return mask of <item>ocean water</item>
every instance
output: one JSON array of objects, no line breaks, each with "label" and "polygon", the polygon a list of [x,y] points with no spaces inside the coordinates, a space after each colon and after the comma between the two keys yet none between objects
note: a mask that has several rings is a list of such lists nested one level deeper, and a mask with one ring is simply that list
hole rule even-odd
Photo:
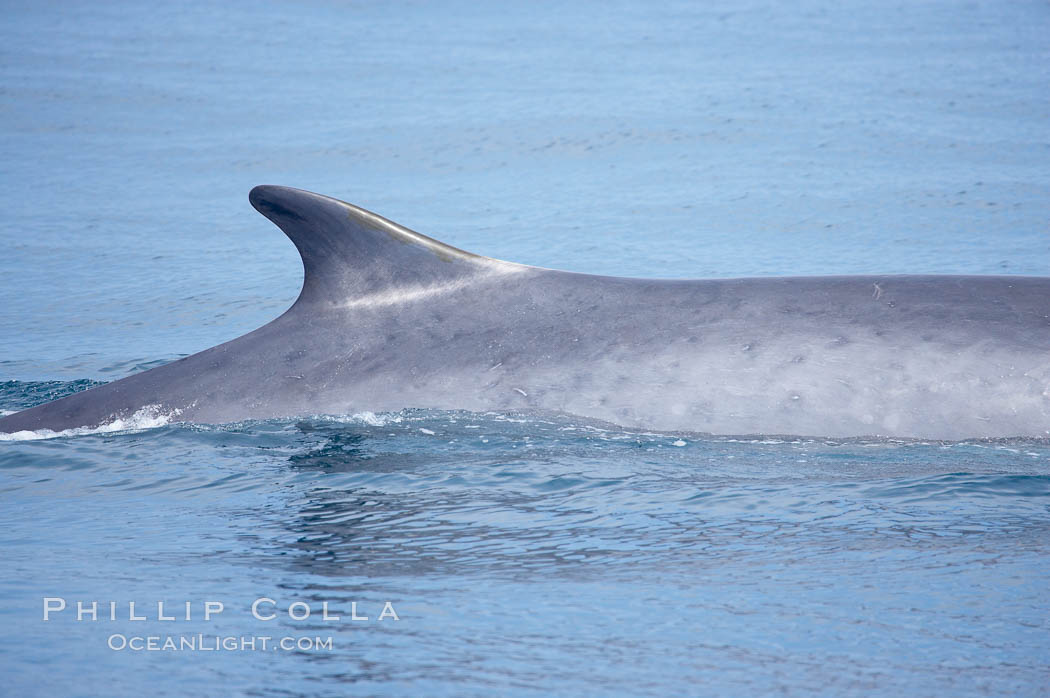
[{"label": "ocean water", "polygon": [[[463,249],[527,264],[604,274],[681,277],[846,273],[1050,274],[1050,10],[1044,2],[782,3],[745,1],[705,3],[353,3],[11,4],[0,23],[0,242],[0,410],[16,410],[176,359],[252,330],[289,307],[303,275],[292,243],[247,204],[247,191],[258,183],[286,184],[336,196]],[[1050,689],[1050,441],[925,442],[639,432],[571,417],[407,410],[220,425],[161,424],[144,419],[96,432],[0,443],[0,691],[12,695],[927,695],[1045,695]]]}]

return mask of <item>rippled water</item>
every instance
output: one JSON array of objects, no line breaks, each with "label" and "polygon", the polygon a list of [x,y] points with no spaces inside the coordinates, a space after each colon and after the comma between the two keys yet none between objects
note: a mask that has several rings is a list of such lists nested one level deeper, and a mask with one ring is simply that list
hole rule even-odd
[{"label": "rippled water", "polygon": [[[791,6],[764,2],[462,5],[458,3],[146,5],[119,2],[8,8],[0,30],[1,219],[0,292],[0,410],[16,410],[164,363],[249,331],[283,311],[297,293],[302,270],[290,243],[244,201],[249,187],[266,182],[305,187],[351,201],[464,249],[524,263],[598,273],[677,277],[868,272],[1049,273],[1050,16],[1044,3],[834,4],[808,0]],[[221,425],[127,423],[118,430],[0,443],[0,691],[18,695],[823,695],[1046,695],[1050,677],[1050,442],[1034,441],[940,443],[645,433],[559,415],[403,411]],[[309,648],[204,651],[215,638],[321,639]],[[201,638],[195,651],[111,649],[114,642],[149,637]],[[98,620],[76,620],[76,602],[98,602]],[[45,597],[68,604],[44,622]],[[205,620],[207,601],[225,606]]]},{"label": "rippled water", "polygon": [[[63,693],[73,669],[83,685],[106,685],[116,673],[120,692],[153,691],[158,684],[177,694],[225,684],[255,695],[373,693],[617,693],[668,695],[692,686],[722,694],[792,691],[1037,694],[1046,685],[1050,638],[1046,606],[1050,561],[1050,445],[1044,442],[929,443],[725,438],[631,432],[600,424],[533,416],[408,411],[396,414],[205,426],[173,425],[142,431],[5,444],[0,456],[5,496],[3,613],[21,641],[5,651],[8,679],[43,693]],[[106,648],[111,635],[156,634],[333,638],[331,651],[138,654]],[[191,621],[74,621],[72,611],[44,624],[39,617],[44,596],[103,601],[146,607],[165,599],[170,610],[194,602]],[[298,600],[312,605],[314,619],[258,621],[249,614],[252,601],[271,597],[280,609]],[[227,608],[218,619],[200,620],[204,600],[220,600]],[[326,600],[339,622],[315,619]],[[375,620],[388,600],[400,619]],[[349,621],[352,601],[368,621]]]}]

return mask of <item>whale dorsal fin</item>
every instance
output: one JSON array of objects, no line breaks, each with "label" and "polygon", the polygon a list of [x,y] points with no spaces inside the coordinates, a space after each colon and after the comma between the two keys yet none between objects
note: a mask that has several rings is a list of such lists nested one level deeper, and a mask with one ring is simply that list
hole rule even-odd
[{"label": "whale dorsal fin", "polygon": [[445,285],[496,270],[508,271],[525,267],[469,253],[410,230],[369,211],[333,198],[294,188],[262,184],[252,189],[248,199],[257,210],[276,224],[293,241],[301,256],[304,268],[303,289],[297,302],[341,304],[358,299],[388,295],[403,289],[423,289]]}]

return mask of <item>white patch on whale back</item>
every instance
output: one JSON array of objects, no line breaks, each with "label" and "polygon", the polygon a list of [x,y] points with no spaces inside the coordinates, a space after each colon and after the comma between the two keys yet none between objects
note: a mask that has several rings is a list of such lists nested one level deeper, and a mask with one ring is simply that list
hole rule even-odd
[{"label": "white patch on whale back", "polygon": [[403,286],[355,298],[340,305],[345,309],[372,308],[403,304],[430,299],[460,291],[476,284],[527,271],[530,267],[511,263],[497,261],[482,273],[439,284]]},{"label": "white patch on whale back", "polygon": [[539,408],[590,417],[629,427],[728,435],[789,434],[829,437],[873,436],[957,440],[975,438],[1042,436],[1050,429],[1050,357],[985,342],[945,350],[916,341],[910,344],[857,330],[844,342],[829,342],[827,337],[791,332],[770,335],[741,353],[737,336],[710,336],[706,343],[675,342],[643,352],[618,348],[574,362],[523,368],[515,379],[545,389],[533,391]]},{"label": "white patch on whale back", "polygon": [[167,412],[163,412],[160,405],[146,405],[127,418],[117,418],[110,422],[94,427],[80,427],[58,431],[43,429],[32,431],[26,430],[10,433],[0,433],[0,441],[23,441],[88,435],[118,432],[133,432],[165,426],[182,412],[178,409]]}]

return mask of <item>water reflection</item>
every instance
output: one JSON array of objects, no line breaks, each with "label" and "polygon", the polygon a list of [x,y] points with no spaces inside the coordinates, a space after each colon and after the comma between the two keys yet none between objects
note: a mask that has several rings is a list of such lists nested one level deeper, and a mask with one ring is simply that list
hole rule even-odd
[{"label": "water reflection", "polygon": [[[543,426],[432,418],[422,423],[383,425],[301,422],[296,425],[307,447],[287,460],[296,472],[317,475],[280,523],[293,554],[285,557],[296,569],[330,577],[418,577],[446,575],[529,579],[538,573],[565,579],[630,577],[653,569],[702,572],[728,554],[748,556],[754,561],[790,561],[802,551],[840,538],[859,551],[884,551],[902,545],[930,560],[946,552],[960,531],[990,531],[1003,534],[1031,524],[1026,518],[1050,489],[1047,476],[1016,475],[1018,486],[1004,489],[1002,476],[976,474],[965,479],[968,489],[960,491],[957,479],[938,473],[958,466],[957,455],[929,447],[919,467],[911,447],[893,445],[883,471],[870,472],[871,448],[864,444],[740,444],[714,440],[693,442],[688,449],[662,447],[669,439],[664,435],[580,432],[566,437],[567,423]],[[1015,499],[1029,497],[1016,515],[1003,516],[1003,498]],[[881,477],[903,468],[925,473],[905,480]],[[747,468],[739,467],[733,455],[742,448],[751,453]],[[798,477],[807,470],[825,473],[820,477]],[[868,463],[860,473],[851,463]]]}]

